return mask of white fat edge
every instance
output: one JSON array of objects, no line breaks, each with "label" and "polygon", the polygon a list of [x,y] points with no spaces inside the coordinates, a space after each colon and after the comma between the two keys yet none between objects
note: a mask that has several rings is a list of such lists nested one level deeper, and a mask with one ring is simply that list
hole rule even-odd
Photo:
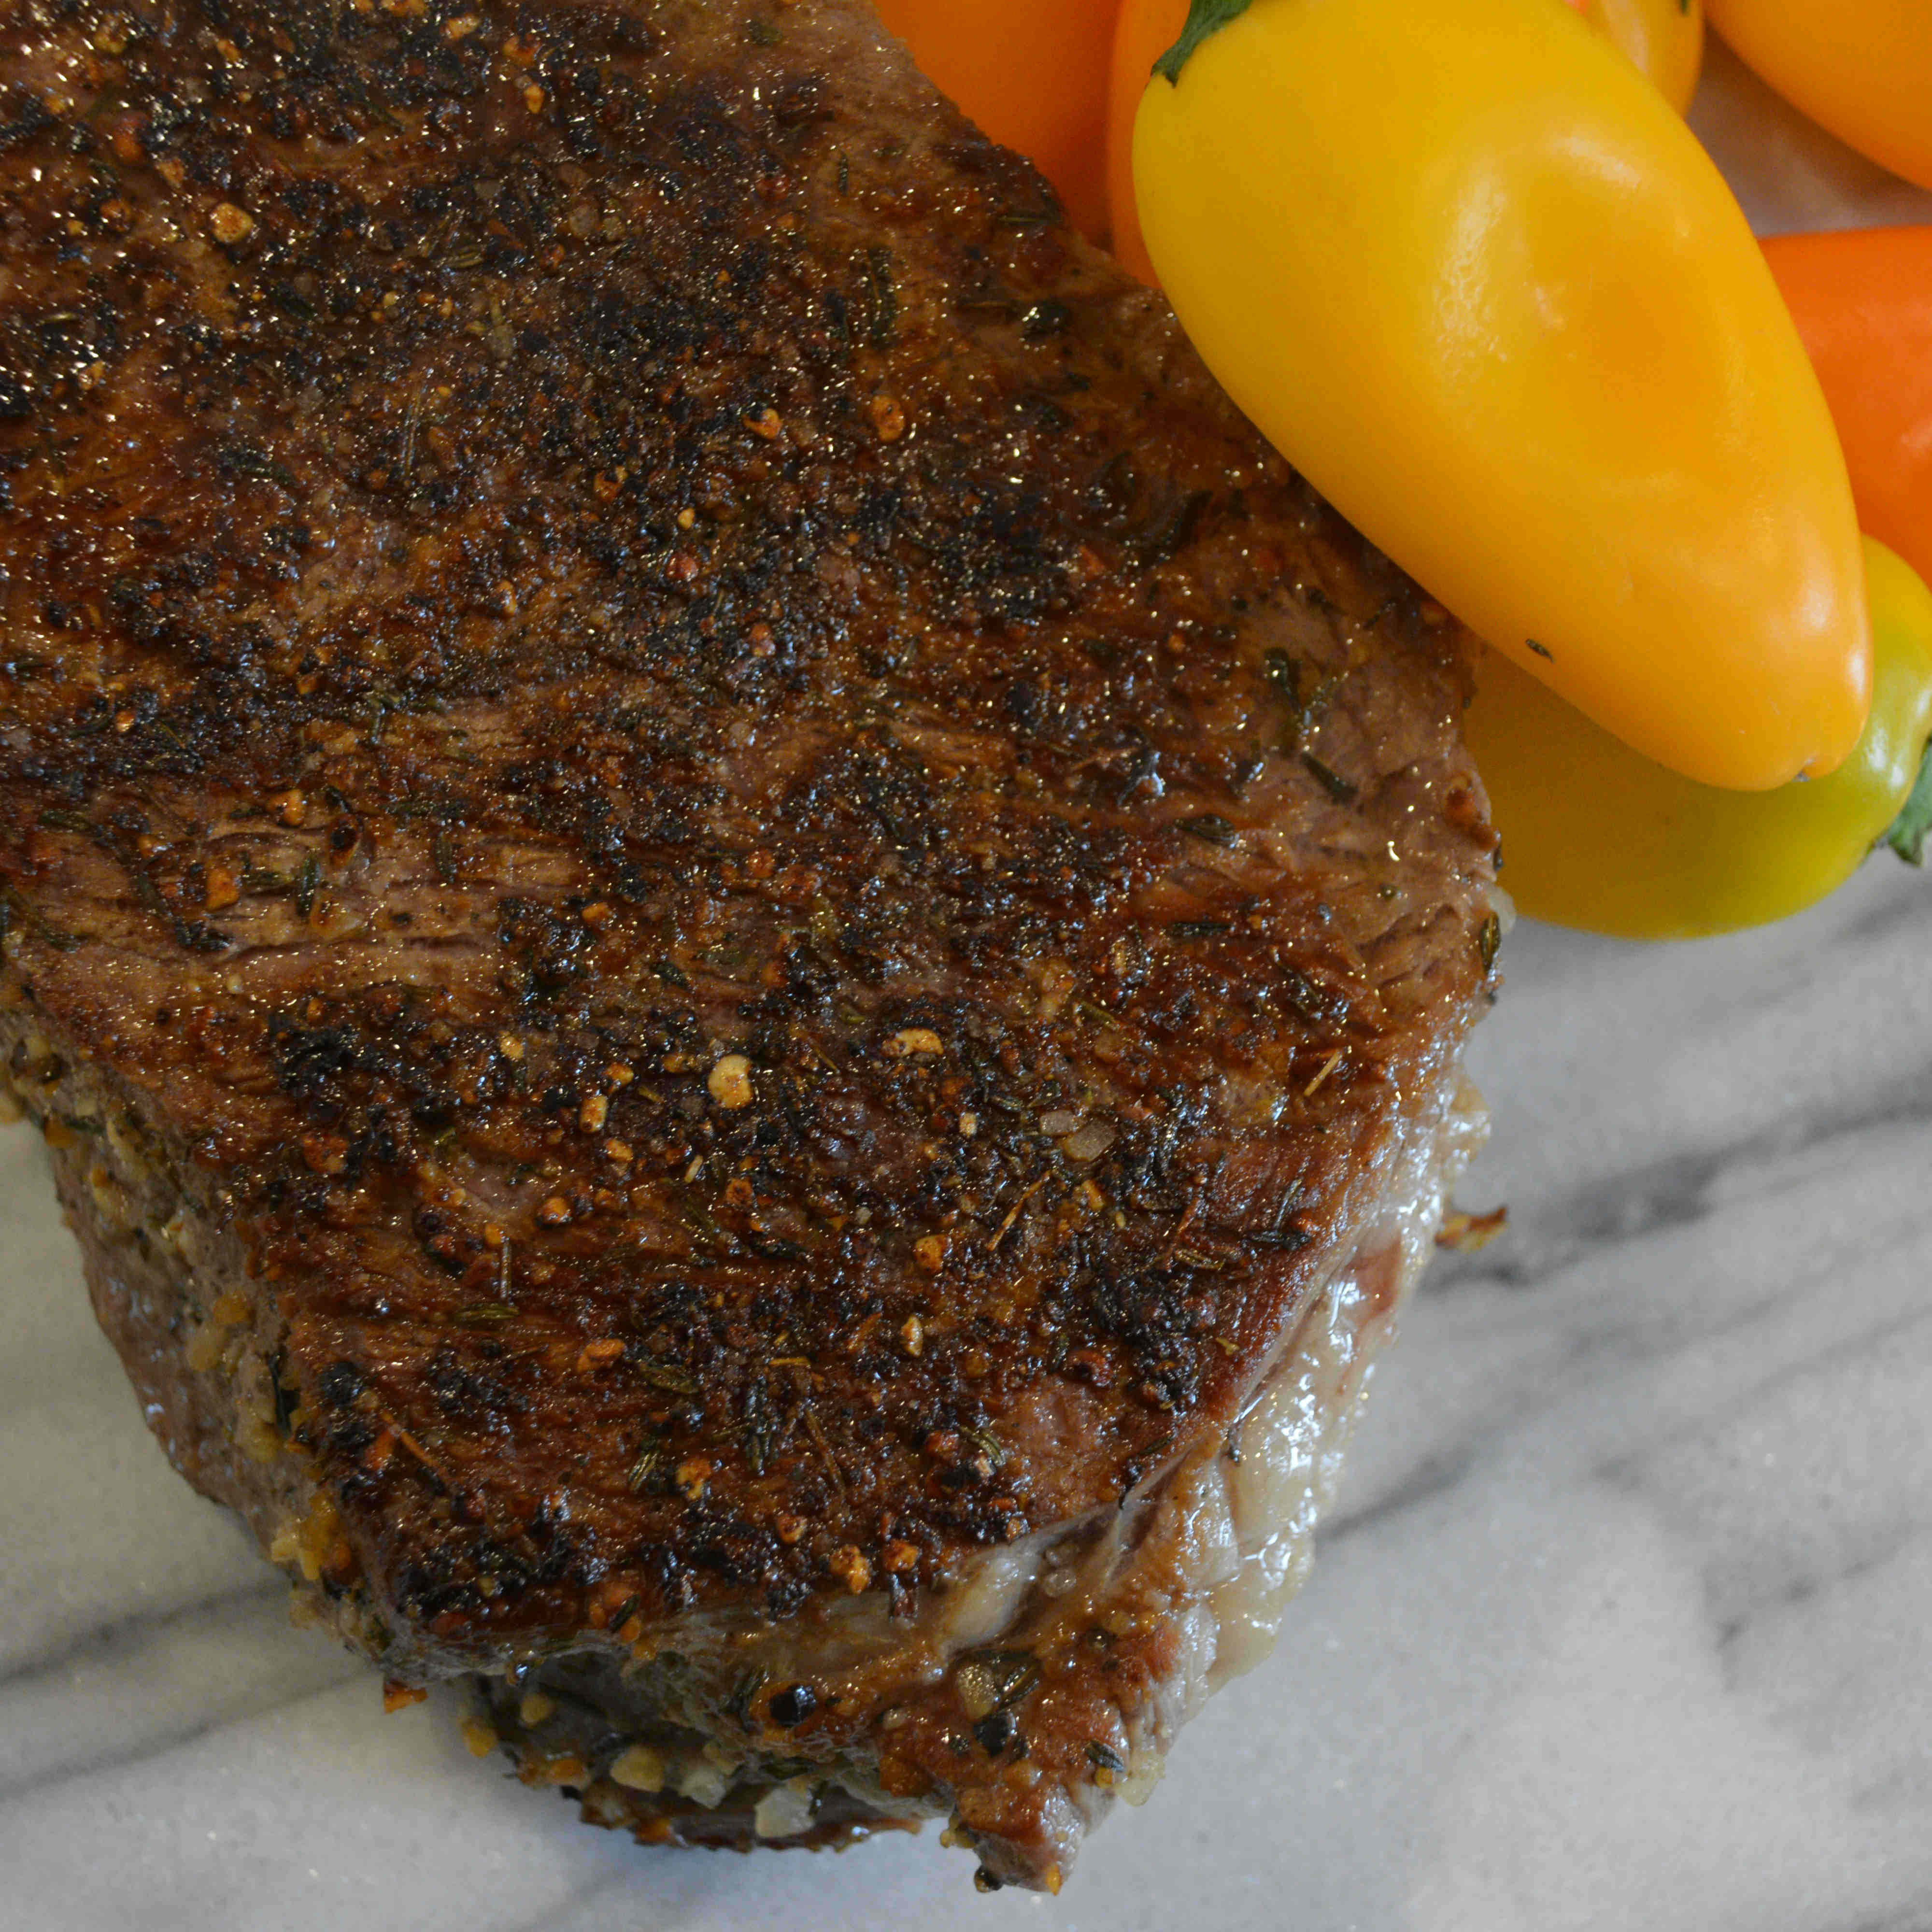
[{"label": "white fat edge", "polygon": [[772,1788],[760,1798],[754,1810],[754,1830],[760,1839],[774,1839],[794,1836],[808,1829],[812,1819],[813,1793],[811,1780],[800,1776]]}]

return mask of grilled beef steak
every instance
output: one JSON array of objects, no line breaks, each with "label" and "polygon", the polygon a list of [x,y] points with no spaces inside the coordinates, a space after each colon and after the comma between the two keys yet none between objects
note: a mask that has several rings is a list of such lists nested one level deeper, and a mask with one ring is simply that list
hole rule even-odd
[{"label": "grilled beef steak", "polygon": [[857,0],[7,0],[0,54],[0,1066],[46,1136],[98,1309],[176,1466],[250,1522],[302,1604],[406,1687],[474,1674],[472,1739],[652,1842],[812,1844],[949,1814],[992,1881],[1057,1886],[1090,1822],[1150,1783],[1176,1725],[1265,1643],[1302,1567],[1370,1350],[1420,1263],[1472,1129],[1458,1056],[1491,971],[1492,838],[1458,734],[1458,634],[1282,466],[1215,390],[1160,304],[1068,232],[1040,178],[944,106]]}]

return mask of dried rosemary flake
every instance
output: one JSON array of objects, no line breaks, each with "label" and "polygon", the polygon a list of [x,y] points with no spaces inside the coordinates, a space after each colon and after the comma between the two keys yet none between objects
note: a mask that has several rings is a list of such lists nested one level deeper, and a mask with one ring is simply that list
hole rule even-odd
[{"label": "dried rosemary flake", "polygon": [[1225,848],[1236,846],[1239,836],[1236,827],[1228,820],[1218,814],[1203,813],[1179,820],[1179,829],[1186,834],[1205,842]]},{"label": "dried rosemary flake", "polygon": [[1254,1232],[1245,1238],[1252,1244],[1265,1248],[1292,1251],[1308,1245],[1312,1238],[1306,1232],[1292,1222],[1287,1222],[1278,1227]]},{"label": "dried rosemary flake", "polygon": [[663,1444],[653,1440],[643,1447],[632,1463],[627,1476],[628,1487],[634,1492],[648,1486],[663,1468],[666,1457]]},{"label": "dried rosemary flake", "polygon": [[653,1363],[640,1364],[636,1372],[649,1385],[670,1393],[691,1395],[698,1392],[700,1385],[697,1379],[686,1371],[672,1366]]},{"label": "dried rosemary flake", "polygon": [[1038,1680],[1041,1670],[1037,1658],[1023,1650],[991,1648],[968,1653],[955,1669],[955,1687],[968,1717],[976,1722],[1020,1702]]},{"label": "dried rosemary flake", "polygon": [[1478,935],[1478,950],[1483,967],[1486,974],[1492,970],[1498,952],[1502,934],[1500,918],[1492,912],[1484,921]]},{"label": "dried rosemary flake", "polygon": [[455,1325],[465,1328],[484,1329],[506,1324],[514,1318],[518,1311],[513,1305],[504,1303],[482,1303],[465,1306],[456,1310],[451,1318]]},{"label": "dried rosemary flake", "polygon": [[1301,763],[1334,802],[1345,806],[1353,803],[1359,794],[1359,788],[1340,775],[1312,754],[1304,752],[1301,755]]}]

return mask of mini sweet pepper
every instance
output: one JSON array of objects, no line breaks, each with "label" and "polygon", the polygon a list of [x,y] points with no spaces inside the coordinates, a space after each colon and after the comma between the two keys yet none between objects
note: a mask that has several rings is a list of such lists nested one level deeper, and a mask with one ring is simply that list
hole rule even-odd
[{"label": "mini sweet pepper", "polygon": [[1872,665],[1862,556],[1844,461],[1818,382],[1749,226],[1714,165],[1657,91],[1570,9],[1542,0],[1196,0],[1185,31],[1141,101],[1133,144],[1136,200],[1153,265],[1191,338],[1232,398],[1324,495],[1480,635],[1644,755],[1706,784],[1758,790],[1830,770],[1851,752],[1866,724]]}]

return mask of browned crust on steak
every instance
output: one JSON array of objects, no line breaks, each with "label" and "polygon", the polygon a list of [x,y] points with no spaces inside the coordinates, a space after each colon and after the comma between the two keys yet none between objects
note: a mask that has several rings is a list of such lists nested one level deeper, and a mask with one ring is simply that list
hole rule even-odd
[{"label": "browned crust on steak", "polygon": [[909,1629],[986,1551],[1120,1502],[1224,1429],[1382,1196],[1396,1148],[1445,1090],[1492,958],[1492,836],[1458,735],[1458,634],[1288,472],[1220,396],[1160,305],[1067,232],[1039,178],[944,108],[858,4],[183,4],[11,7],[0,56],[0,972],[62,1058],[97,1070],[188,1216],[230,1241],[280,1382],[283,1438],[341,1523],[326,1588],[413,1678],[710,1618],[773,1626],[874,1594]]},{"label": "browned crust on steak", "polygon": [[[1330,1501],[1371,1369],[1429,1255],[1445,1196],[1486,1129],[1479,1101],[1466,1087],[1450,1093],[1410,1140],[1382,1213],[1366,1228],[1358,1252],[1328,1280],[1234,1427],[1138,1491],[1126,1507],[1033,1540],[1005,1609],[978,1616],[979,1644],[955,1624],[944,1673],[922,1668],[921,1644],[907,1642],[874,1674],[820,1667],[812,1672],[822,1709],[797,1724],[680,1723],[662,1677],[686,1670],[688,1660],[585,1651],[478,1680],[485,1719],[466,1726],[473,1749],[502,1741],[528,1784],[562,1784],[590,1822],[632,1829],[645,1843],[802,1843],[796,1829],[950,1814],[947,1839],[980,1853],[982,1886],[1012,1882],[1057,1891],[1086,1833],[1119,1798],[1145,1802],[1175,1732],[1214,1689],[1258,1663],[1312,1559],[1314,1528]],[[867,1714],[862,1726],[838,1721],[848,1704]],[[970,1590],[998,1596],[982,1573]]]}]

